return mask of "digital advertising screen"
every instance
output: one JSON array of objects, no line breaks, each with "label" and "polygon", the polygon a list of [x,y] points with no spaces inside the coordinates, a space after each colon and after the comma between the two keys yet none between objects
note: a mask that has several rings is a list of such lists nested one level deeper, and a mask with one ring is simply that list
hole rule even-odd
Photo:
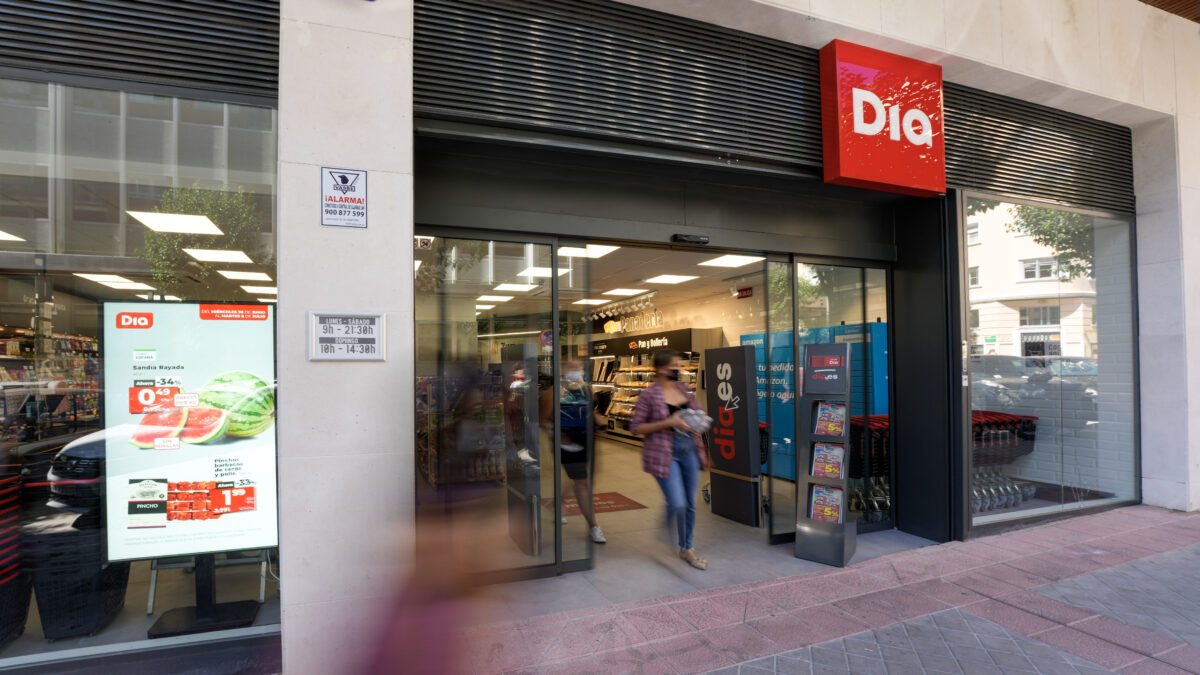
[{"label": "digital advertising screen", "polygon": [[268,304],[138,303],[109,302],[103,306],[104,408],[104,435],[108,560],[116,561],[277,546],[274,307]]}]

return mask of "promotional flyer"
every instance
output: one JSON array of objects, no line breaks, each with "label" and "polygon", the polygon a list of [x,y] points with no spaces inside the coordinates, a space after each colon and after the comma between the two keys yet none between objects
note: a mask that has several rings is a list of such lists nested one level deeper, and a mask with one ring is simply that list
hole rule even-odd
[{"label": "promotional flyer", "polygon": [[277,546],[276,492],[274,306],[265,304],[105,303],[104,314],[105,428],[108,560],[128,560]]}]

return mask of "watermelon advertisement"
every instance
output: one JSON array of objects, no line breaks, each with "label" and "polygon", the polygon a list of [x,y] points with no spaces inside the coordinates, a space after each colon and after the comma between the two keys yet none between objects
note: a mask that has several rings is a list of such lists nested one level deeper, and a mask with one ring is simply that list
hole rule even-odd
[{"label": "watermelon advertisement", "polygon": [[274,305],[265,304],[138,303],[109,302],[103,308],[105,490],[109,560],[130,560],[277,546],[276,492]]}]

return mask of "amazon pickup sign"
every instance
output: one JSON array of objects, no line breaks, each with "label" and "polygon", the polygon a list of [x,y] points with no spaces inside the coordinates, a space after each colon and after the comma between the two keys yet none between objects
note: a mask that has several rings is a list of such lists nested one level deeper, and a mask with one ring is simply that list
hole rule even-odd
[{"label": "amazon pickup sign", "polygon": [[322,206],[321,225],[326,226],[360,228],[365,229],[367,225],[368,204],[367,199],[367,171],[321,167],[321,196]]},{"label": "amazon pickup sign", "polygon": [[943,128],[943,86],[940,66],[834,39],[820,51],[821,89],[825,182],[919,196],[932,196],[945,193],[945,158]]}]

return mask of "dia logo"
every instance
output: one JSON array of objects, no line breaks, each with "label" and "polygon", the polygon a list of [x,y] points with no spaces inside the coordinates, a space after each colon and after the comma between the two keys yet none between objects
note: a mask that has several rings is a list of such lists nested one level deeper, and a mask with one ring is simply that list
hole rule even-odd
[{"label": "dia logo", "polygon": [[[875,136],[888,127],[890,140],[900,141],[902,131],[906,140],[913,145],[933,146],[933,125],[928,115],[916,108],[909,109],[901,115],[901,107],[897,105],[888,106],[886,117],[884,103],[875,93],[864,89],[852,88],[853,116],[853,129],[856,134]],[[873,112],[873,121],[867,123],[865,111],[869,105]]]},{"label": "dia logo", "polygon": [[154,322],[152,313],[143,313],[124,312],[116,314],[116,327],[126,329],[134,328],[137,329],[147,329],[152,327]]}]

